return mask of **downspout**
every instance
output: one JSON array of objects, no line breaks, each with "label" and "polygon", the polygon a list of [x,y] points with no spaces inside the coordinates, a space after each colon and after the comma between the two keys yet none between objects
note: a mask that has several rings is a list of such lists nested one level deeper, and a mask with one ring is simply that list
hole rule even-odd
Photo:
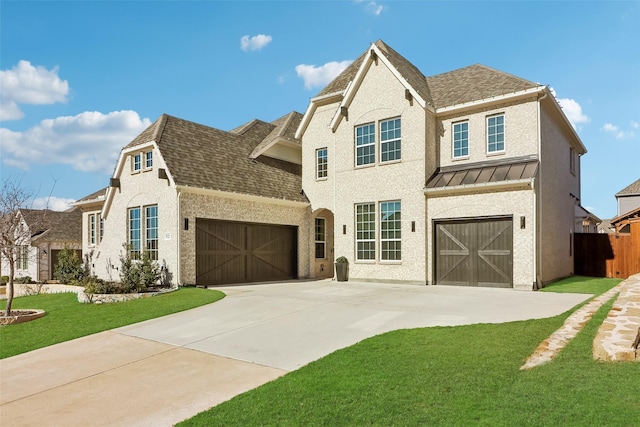
[{"label": "downspout", "polygon": [[181,253],[180,249],[181,245],[181,195],[182,193],[180,189],[177,189],[178,194],[177,197],[177,231],[176,235],[177,249],[176,251],[177,255],[176,274],[177,278],[176,282],[178,287],[182,286],[181,273]]},{"label": "downspout", "polygon": [[[534,213],[533,230],[535,243],[533,249],[533,258],[534,279],[533,290],[537,290],[540,289],[542,274],[542,263],[538,253],[538,248],[541,248],[542,242],[541,234],[537,231],[543,229],[543,217],[539,211],[541,203],[537,203],[537,197],[542,198],[542,185],[538,185],[537,188],[537,193],[534,185],[533,187]],[[548,92],[545,90],[543,96],[538,99],[537,106],[537,116],[538,148],[537,146],[539,160],[538,171],[538,177],[542,178],[543,161],[541,144],[541,102],[548,96]],[[540,226],[538,228],[538,218],[540,222]],[[540,179],[540,184],[542,180]]]}]

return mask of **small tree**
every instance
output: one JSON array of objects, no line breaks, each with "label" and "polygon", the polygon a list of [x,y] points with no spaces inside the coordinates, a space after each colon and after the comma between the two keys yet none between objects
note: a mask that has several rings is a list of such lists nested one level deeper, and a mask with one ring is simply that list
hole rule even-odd
[{"label": "small tree", "polygon": [[59,254],[57,263],[54,268],[54,277],[62,283],[69,284],[82,281],[85,275],[83,264],[78,256],[77,251],[66,246]]},{"label": "small tree", "polygon": [[123,245],[125,251],[120,256],[120,277],[123,289],[127,292],[137,291],[138,292],[144,291],[149,287],[157,283],[161,277],[159,265],[151,257],[149,251],[144,250],[140,260],[133,260],[131,256],[130,245]]},{"label": "small tree", "polygon": [[23,218],[19,211],[26,203],[31,198],[32,194],[23,188],[13,180],[7,180],[2,183],[0,190],[0,253],[8,265],[9,271],[7,286],[7,303],[5,312],[5,316],[10,316],[14,294],[14,282],[16,263],[23,245],[30,242],[30,231],[28,227],[24,226]]}]

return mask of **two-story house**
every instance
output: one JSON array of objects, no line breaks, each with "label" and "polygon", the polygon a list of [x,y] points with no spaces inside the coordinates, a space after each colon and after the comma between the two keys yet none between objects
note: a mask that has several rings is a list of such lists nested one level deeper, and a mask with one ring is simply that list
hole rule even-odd
[{"label": "two-story house", "polygon": [[528,290],[573,273],[573,237],[580,198],[580,156],[587,151],[548,88],[480,64],[429,77],[383,42],[377,41],[311,100],[304,115],[293,112],[270,123],[256,120],[227,132],[164,114],[122,150],[108,189],[77,202],[84,209],[83,245],[98,276],[117,280],[119,257],[126,250],[136,259],[145,250],[162,265],[166,279],[172,283],[210,285],[301,278],[332,277],[334,260],[341,255],[349,258],[351,279],[390,281],[425,284],[512,287]]},{"label": "two-story house", "polygon": [[352,278],[454,285],[532,288],[573,273],[573,236],[575,225],[575,207],[580,202],[580,156],[587,151],[547,87],[478,64],[429,77],[383,42],[379,40],[311,100],[295,136],[302,141],[303,189],[310,202],[317,228],[325,224],[326,240],[333,242],[335,256],[345,256],[351,261],[350,274]]}]

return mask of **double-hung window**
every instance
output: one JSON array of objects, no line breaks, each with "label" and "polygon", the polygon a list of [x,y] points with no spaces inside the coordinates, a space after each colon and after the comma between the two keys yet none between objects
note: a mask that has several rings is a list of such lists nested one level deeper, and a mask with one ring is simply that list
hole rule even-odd
[{"label": "double-hung window", "polygon": [[316,179],[322,179],[327,177],[328,171],[327,147],[316,150]]},{"label": "double-hung window", "polygon": [[453,157],[456,158],[468,157],[469,153],[468,128],[469,124],[468,122],[462,122],[458,123],[453,123]]},{"label": "double-hung window", "polygon": [[375,260],[375,228],[376,222],[375,207],[374,203],[356,204],[356,260]]},{"label": "double-hung window", "polygon": [[29,267],[29,245],[21,245],[17,247],[16,268],[20,270],[27,270]]},{"label": "double-hung window", "polygon": [[375,124],[371,123],[366,125],[356,126],[356,166],[361,166],[375,163],[375,153],[376,149],[375,145]]},{"label": "double-hung window", "polygon": [[150,258],[153,260],[158,260],[158,209],[157,205],[149,205],[151,206],[129,208],[128,213],[128,242],[130,254],[132,259],[141,259],[143,249],[148,252]]},{"label": "double-hung window", "polygon": [[88,226],[89,230],[89,245],[95,245],[96,243],[96,216],[95,214],[91,214],[90,216],[89,214],[89,222]]},{"label": "double-hung window", "polygon": [[492,116],[487,118],[487,149],[488,153],[502,152],[505,150],[504,129],[504,115],[500,115]]},{"label": "double-hung window", "polygon": [[128,242],[130,255],[132,259],[141,259],[141,241],[142,237],[141,220],[141,210],[138,206],[137,208],[129,208],[128,213]]},{"label": "double-hung window", "polygon": [[152,168],[153,166],[153,151],[147,151],[145,154],[145,168],[148,169]]},{"label": "double-hung window", "polygon": [[326,220],[323,218],[315,218],[315,259],[322,259],[326,258]]},{"label": "double-hung window", "polygon": [[381,162],[393,161],[401,159],[401,122],[400,118],[396,118],[380,122],[380,133],[381,155]]},{"label": "double-hung window", "polygon": [[383,261],[401,261],[401,201],[380,202],[380,234],[381,250],[380,259]]},{"label": "double-hung window", "polygon": [[157,205],[154,205],[145,207],[145,215],[146,225],[145,229],[146,243],[146,249],[149,253],[150,259],[154,260],[158,260],[158,209]]},{"label": "double-hung window", "polygon": [[133,155],[133,160],[132,167],[133,171],[140,171],[142,167],[142,154],[140,153]]}]

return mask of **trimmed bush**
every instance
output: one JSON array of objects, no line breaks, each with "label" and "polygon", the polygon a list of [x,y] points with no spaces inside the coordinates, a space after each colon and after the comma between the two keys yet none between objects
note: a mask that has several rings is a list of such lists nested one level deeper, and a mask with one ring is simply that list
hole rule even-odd
[{"label": "trimmed bush", "polygon": [[76,250],[66,247],[58,254],[58,260],[54,269],[54,278],[65,284],[69,284],[75,281],[82,281],[85,276],[85,270]]}]

